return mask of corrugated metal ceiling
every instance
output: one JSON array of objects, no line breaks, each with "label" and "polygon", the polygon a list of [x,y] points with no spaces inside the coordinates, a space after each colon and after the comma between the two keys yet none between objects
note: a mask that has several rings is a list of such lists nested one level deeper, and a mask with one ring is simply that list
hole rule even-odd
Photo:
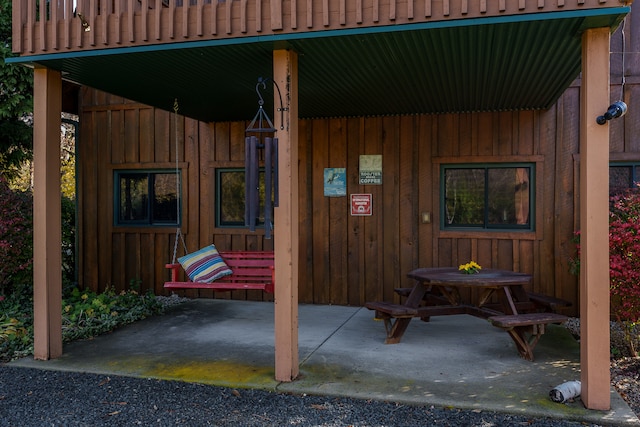
[{"label": "corrugated metal ceiling", "polygon": [[[624,15],[603,9],[598,16],[554,15],[555,19],[542,19],[538,16],[517,21],[475,25],[471,22],[439,28],[425,28],[409,25],[397,26],[368,33],[360,31],[323,32],[292,35],[285,40],[287,46],[299,52],[299,113],[301,118],[374,115],[544,109],[550,107],[580,72],[581,56],[581,31],[586,28],[603,26],[616,27]],[[174,99],[178,99],[181,114],[206,121],[251,120],[257,111],[256,85],[258,78],[271,76],[274,41],[262,38],[244,43],[213,45],[187,43],[143,49],[121,49],[32,57],[31,61],[62,71],[65,79],[167,110],[172,110]],[[271,96],[270,88],[264,95],[268,113]]]}]

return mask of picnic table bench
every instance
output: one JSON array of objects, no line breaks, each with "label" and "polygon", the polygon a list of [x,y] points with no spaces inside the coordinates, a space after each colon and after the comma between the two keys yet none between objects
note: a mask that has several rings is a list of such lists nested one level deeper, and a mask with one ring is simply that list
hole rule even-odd
[{"label": "picnic table bench", "polygon": [[545,311],[552,312],[556,312],[563,308],[569,307],[573,304],[571,302],[558,298],[551,296],[538,293],[530,292],[526,292],[530,300],[540,307],[544,307]]},{"label": "picnic table bench", "polygon": [[[568,317],[554,311],[571,305],[569,301],[537,293],[526,292],[523,286],[531,283],[531,275],[499,270],[484,270],[479,274],[469,275],[463,274],[454,268],[421,268],[411,272],[407,275],[417,281],[413,288],[398,288],[394,291],[407,299],[401,304],[386,302],[366,302],[365,307],[375,311],[375,318],[383,320],[387,334],[385,343],[392,344],[399,343],[412,318],[416,317],[426,321],[432,316],[462,314],[467,314],[487,319],[491,324],[508,332],[521,356],[527,360],[533,360],[533,350],[545,330],[545,325],[563,323]],[[472,304],[464,303],[460,300],[459,288],[477,288],[479,295],[478,301]],[[490,302],[490,296],[497,294],[499,303]]]},{"label": "picnic table bench", "polygon": [[558,313],[542,312],[536,313],[526,313],[510,315],[501,315],[493,316],[488,318],[489,322],[495,326],[507,331],[516,345],[518,351],[524,359],[533,361],[533,350],[540,338],[545,332],[546,325],[551,324],[560,324],[568,320],[567,316]]}]

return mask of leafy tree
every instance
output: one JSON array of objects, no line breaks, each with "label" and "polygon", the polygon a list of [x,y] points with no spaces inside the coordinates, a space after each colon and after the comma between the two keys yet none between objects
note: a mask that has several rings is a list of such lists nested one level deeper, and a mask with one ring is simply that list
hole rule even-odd
[{"label": "leafy tree", "polygon": [[5,59],[13,56],[12,51],[12,29],[11,0],[0,0],[0,55],[2,59],[0,63],[0,169],[5,177],[11,178],[15,176],[20,165],[32,156],[32,135],[33,85],[32,72],[24,66],[6,63]]}]

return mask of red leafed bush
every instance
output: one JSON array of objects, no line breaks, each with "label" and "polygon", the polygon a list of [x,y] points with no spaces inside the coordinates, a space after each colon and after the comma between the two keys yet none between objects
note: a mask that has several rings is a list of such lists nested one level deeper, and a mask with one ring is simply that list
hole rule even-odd
[{"label": "red leafed bush", "polygon": [[14,286],[32,283],[33,246],[32,229],[32,196],[28,193],[21,192],[10,189],[4,178],[0,177],[0,261],[0,295],[6,295],[10,294]]},{"label": "red leafed bush", "polygon": [[[636,188],[611,196],[610,201],[609,237],[610,255],[610,289],[612,313],[619,321],[635,323],[640,322],[640,188]],[[578,275],[580,271],[580,230],[574,233],[573,241],[577,250],[577,257],[569,259],[570,271],[574,274]]]},{"label": "red leafed bush", "polygon": [[634,189],[611,197],[610,210],[610,229],[609,233],[610,251],[610,278],[612,311],[618,320],[633,323],[640,321],[640,190]]},{"label": "red leafed bush", "polygon": [[[622,327],[626,344],[630,353],[634,356],[638,355],[634,342],[638,341],[636,327],[640,322],[640,188],[633,188],[610,197],[609,240],[610,266],[610,291],[611,313]],[[577,257],[569,260],[570,271],[577,275],[580,271],[580,231],[576,231],[573,240],[577,249]]]}]

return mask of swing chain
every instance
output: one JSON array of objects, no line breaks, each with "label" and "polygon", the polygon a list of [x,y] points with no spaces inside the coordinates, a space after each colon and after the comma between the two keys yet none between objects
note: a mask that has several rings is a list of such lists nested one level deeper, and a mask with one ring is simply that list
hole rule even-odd
[{"label": "swing chain", "polygon": [[176,235],[174,245],[173,255],[172,260],[172,264],[176,264],[177,255],[178,241],[180,240],[182,243],[183,249],[185,254],[187,254],[188,253],[186,245],[183,234],[182,234],[179,226],[176,230]]},{"label": "swing chain", "polygon": [[[175,144],[175,164],[176,186],[176,222],[180,217],[181,200],[180,193],[181,195],[180,186],[179,154],[178,141],[178,122],[177,117],[179,106],[177,98],[175,97],[173,106],[174,116],[174,126],[175,136],[174,140]],[[175,264],[176,262],[178,243],[181,239],[185,255],[188,254],[184,238],[179,225],[176,230],[176,234],[173,253],[172,263]]]}]

